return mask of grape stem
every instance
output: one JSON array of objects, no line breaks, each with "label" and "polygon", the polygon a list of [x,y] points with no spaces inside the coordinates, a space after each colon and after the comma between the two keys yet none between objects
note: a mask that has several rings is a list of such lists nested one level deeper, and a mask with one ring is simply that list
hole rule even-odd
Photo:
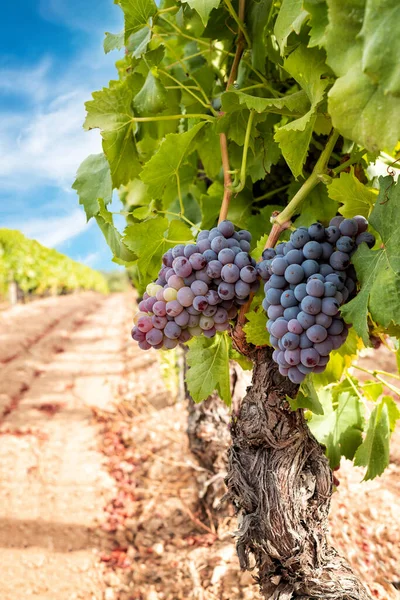
[{"label": "grape stem", "polygon": [[261,196],[254,198],[254,202],[256,202],[268,199],[272,197],[282,191],[284,191],[290,187],[290,183],[285,185],[277,188],[266,193]]},{"label": "grape stem", "polygon": [[224,0],[230,14],[237,24],[241,34],[244,38],[249,48],[251,47],[251,41],[247,32],[244,22],[244,11],[245,10],[241,11],[241,4],[245,5],[244,2],[239,2],[239,15],[237,14],[232,5],[231,0]]},{"label": "grape stem", "polygon": [[246,177],[247,159],[252,127],[254,119],[255,111],[250,109],[249,117],[246,129],[242,158],[239,181],[236,185],[233,183],[231,191],[237,193],[241,192],[245,188]]},{"label": "grape stem", "polygon": [[277,215],[273,220],[273,223],[282,226],[288,222],[296,212],[301,204],[308,195],[321,180],[321,176],[327,174],[327,165],[336,143],[339,136],[339,133],[333,130],[328,139],[327,143],[318,160],[312,172],[292,199],[282,212]]}]

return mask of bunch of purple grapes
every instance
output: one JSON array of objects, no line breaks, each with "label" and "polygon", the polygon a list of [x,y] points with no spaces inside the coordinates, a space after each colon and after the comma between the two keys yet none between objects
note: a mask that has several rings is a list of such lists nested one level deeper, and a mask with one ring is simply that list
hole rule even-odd
[{"label": "bunch of purple grapes", "polygon": [[230,320],[235,319],[239,307],[249,299],[250,293],[257,291],[259,286],[259,276],[255,260],[249,255],[251,235],[247,230],[236,231],[231,221],[223,221],[216,228],[201,231],[194,244],[180,244],[164,253],[162,260],[163,264],[156,281],[148,285],[134,320],[135,325],[132,331],[132,338],[138,342],[140,349],[172,349],[180,342],[187,342],[194,336],[204,335],[211,338],[218,332],[228,329]]},{"label": "bunch of purple grapes", "polygon": [[348,336],[348,327],[339,314],[339,308],[356,293],[356,274],[351,262],[351,256],[363,241],[371,248],[375,243],[375,237],[367,231],[368,222],[362,215],[349,219],[338,216],[333,218],[326,229],[321,223],[315,223],[308,227],[300,227],[291,234],[290,241],[278,244],[275,249],[264,250],[262,262],[257,266],[261,276],[265,279],[263,307],[269,318],[267,325],[271,343],[274,348],[273,358],[278,365],[281,374],[288,377],[294,383],[300,384],[308,373],[320,373],[325,370],[331,351],[339,349]]}]

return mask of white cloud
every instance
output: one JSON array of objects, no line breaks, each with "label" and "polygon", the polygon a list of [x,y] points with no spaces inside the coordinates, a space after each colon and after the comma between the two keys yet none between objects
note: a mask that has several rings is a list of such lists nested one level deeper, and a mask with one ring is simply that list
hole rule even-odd
[{"label": "white cloud", "polygon": [[58,217],[37,219],[31,219],[24,223],[19,220],[17,223],[10,222],[3,225],[4,227],[12,229],[18,229],[28,237],[35,239],[45,246],[50,247],[58,246],[64,242],[78,235],[91,227],[92,222],[87,223],[84,213],[81,209],[76,208],[68,215]]},{"label": "white cloud", "polygon": [[52,65],[52,60],[48,57],[43,57],[35,67],[4,67],[0,68],[0,93],[14,96],[19,95],[26,96],[30,101],[37,102],[43,101],[47,96],[49,92],[49,81],[48,83],[49,72]]},{"label": "white cloud", "polygon": [[78,260],[86,265],[92,267],[98,262],[101,257],[101,252],[100,251],[96,252],[93,252]]}]

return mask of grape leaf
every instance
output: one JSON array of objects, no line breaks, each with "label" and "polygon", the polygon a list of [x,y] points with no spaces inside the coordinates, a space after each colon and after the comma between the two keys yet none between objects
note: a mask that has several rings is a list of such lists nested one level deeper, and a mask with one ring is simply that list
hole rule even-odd
[{"label": "grape leaf", "polygon": [[248,4],[246,18],[246,22],[250,38],[252,42],[251,54],[253,67],[262,72],[265,66],[265,61],[267,53],[266,34],[267,27],[272,16],[273,0],[251,0]]},{"label": "grape leaf", "polygon": [[179,175],[179,171],[184,160],[189,154],[195,150],[195,145],[193,142],[196,136],[206,123],[202,122],[197,124],[188,131],[180,134],[171,133],[166,136],[159,149],[145,165],[141,174],[141,179],[148,187],[149,192],[155,198],[162,198],[165,187],[177,189],[177,178]]},{"label": "grape leaf", "polygon": [[135,33],[149,23],[150,18],[156,14],[157,10],[157,6],[153,0],[119,0],[119,3],[124,13],[125,21],[125,41],[127,45],[131,35]]},{"label": "grape leaf", "polygon": [[275,135],[275,139],[279,144],[285,159],[293,174],[297,178],[302,172],[302,168],[308,153],[308,149],[316,119],[316,111],[318,106],[323,100],[328,80],[321,77],[327,72],[323,53],[317,49],[308,49],[300,44],[293,53],[285,60],[284,69],[296,80],[307,95],[311,106],[303,116],[279,128]]},{"label": "grape leaf", "polygon": [[121,32],[115,35],[109,32],[105,32],[105,38],[103,44],[104,51],[106,54],[115,49],[120,50],[124,47],[124,31]]},{"label": "grape leaf", "polygon": [[287,398],[290,405],[291,410],[295,411],[301,408],[308,409],[316,415],[323,415],[324,411],[314,386],[310,379],[306,379],[302,385],[295,399]]},{"label": "grape leaf", "polygon": [[231,402],[229,363],[229,356],[230,342],[226,334],[217,334],[214,338],[208,339],[203,336],[195,338],[188,343],[189,348],[186,359],[189,368],[186,375],[186,381],[189,392],[194,401],[198,403],[210,396],[214,390],[217,390],[223,401],[229,406]]},{"label": "grape leaf", "polygon": [[265,234],[259,239],[255,247],[251,252],[251,256],[257,260],[261,258],[263,252],[268,238],[268,233]]},{"label": "grape leaf", "polygon": [[377,250],[370,250],[365,243],[361,244],[352,258],[360,285],[360,290],[357,296],[341,308],[341,312],[346,321],[353,324],[355,330],[363,340],[365,345],[369,345],[369,341],[367,317],[370,312],[373,322],[386,329],[392,324],[400,326],[400,253],[399,248],[398,225],[400,221],[400,184],[394,184],[392,177],[379,178],[380,186],[379,195],[370,217],[370,223],[380,235],[382,240],[382,247]]},{"label": "grape leaf", "polygon": [[398,58],[400,51],[400,38],[397,32],[393,31],[393,24],[400,22],[400,4],[394,0],[378,0],[378,2],[369,0],[366,4],[365,15],[362,28],[359,34],[359,38],[363,43],[362,57],[361,62],[363,72],[367,74],[373,82],[381,85],[384,95],[400,96],[400,72],[398,66]]},{"label": "grape leaf", "polygon": [[85,129],[99,128],[103,139],[103,149],[110,166],[113,186],[117,188],[137,176],[141,169],[134,137],[134,125],[132,107],[132,101],[138,90],[138,78],[129,76],[125,81],[121,82],[112,81],[109,88],[93,93],[93,100],[86,102],[87,116],[84,125]]},{"label": "grape leaf", "polygon": [[[328,8],[329,24],[326,30],[323,44],[327,53],[327,62],[338,77],[329,93],[328,108],[332,118],[333,125],[344,136],[373,151],[386,147],[394,147],[400,135],[400,122],[397,117],[398,111],[398,100],[386,91],[392,87],[396,89],[398,75],[393,74],[393,66],[397,69],[396,54],[393,54],[383,69],[388,53],[398,46],[398,36],[391,19],[387,17],[394,2],[367,2],[360,0],[352,5],[351,12],[347,0],[328,0]],[[383,51],[380,55],[370,54],[379,48]],[[366,74],[367,69],[373,77]]]},{"label": "grape leaf", "polygon": [[[294,226],[297,228],[301,226],[309,226],[318,220],[327,226],[331,218],[335,216],[337,212],[337,206],[335,202],[329,198],[326,185],[319,184],[310,192],[302,204],[300,209],[300,213],[294,222]],[[300,186],[297,182],[294,182],[289,189],[289,197],[291,198]]]},{"label": "grape leaf", "polygon": [[98,225],[104,236],[108,245],[110,248],[114,256],[113,261],[119,264],[128,266],[134,262],[137,258],[136,255],[127,248],[124,243],[121,235],[114,225],[113,216],[107,209],[102,199],[98,199],[98,211],[94,216]]},{"label": "grape leaf", "polygon": [[198,153],[206,174],[211,180],[215,179],[218,175],[222,167],[221,152],[219,138],[212,124],[207,124],[199,135]]},{"label": "grape leaf", "polygon": [[109,164],[104,154],[100,153],[95,155],[89,155],[81,164],[78,169],[76,178],[71,187],[77,191],[79,198],[79,204],[83,205],[87,219],[88,220],[99,212],[99,208],[98,199],[101,198],[104,202],[105,206],[111,202],[112,198],[112,184]]},{"label": "grape leaf", "polygon": [[332,395],[330,391],[326,389],[321,389],[318,393],[324,412],[324,416],[313,415],[308,424],[312,433],[320,443],[326,446],[326,453],[332,469],[339,465],[341,456],[352,459],[358,447],[362,442],[362,434],[364,422],[364,407],[357,395],[353,392],[343,392],[338,395],[338,402],[334,409],[332,401]]},{"label": "grape leaf", "polygon": [[300,116],[309,109],[310,103],[306,92],[303,90],[298,91],[279,98],[265,98],[253,96],[237,90],[224,93],[221,98],[223,111],[227,113],[234,112],[242,109],[243,105],[250,110],[254,110],[259,113],[270,112],[280,114],[294,113]]},{"label": "grape leaf", "polygon": [[123,241],[127,247],[135,253],[138,258],[137,263],[140,275],[140,280],[149,279],[155,279],[161,266],[161,258],[167,249],[180,242],[186,242],[192,240],[192,235],[188,226],[181,221],[177,220],[168,221],[165,217],[157,217],[141,222],[130,225],[125,229]]},{"label": "grape leaf", "polygon": [[388,404],[382,400],[373,410],[368,422],[368,427],[365,439],[356,452],[353,463],[357,466],[363,466],[368,467],[363,480],[372,479],[382,474],[385,469],[389,464],[389,454],[390,424],[389,419]]},{"label": "grape leaf", "polygon": [[156,115],[163,111],[167,106],[167,91],[154,71],[150,69],[143,86],[134,99],[134,105],[139,114],[147,116],[152,114]]},{"label": "grape leaf", "polygon": [[126,46],[127,51],[135,58],[139,59],[142,55],[146,53],[149,43],[151,39],[151,30],[147,25],[137,31],[130,36]]},{"label": "grape leaf", "polygon": [[229,359],[237,362],[243,370],[252,370],[253,368],[253,362],[248,358],[241,354],[235,350],[230,345],[229,355]]},{"label": "grape leaf", "polygon": [[309,47],[322,46],[324,41],[326,29],[329,23],[328,16],[328,9],[325,0],[304,0],[303,5],[304,9],[310,14],[309,24],[311,29],[309,35],[310,36]]},{"label": "grape leaf", "polygon": [[199,14],[205,27],[207,25],[211,11],[216,8],[220,5],[221,0],[182,0],[186,3]]},{"label": "grape leaf", "polygon": [[255,345],[256,346],[261,346],[270,345],[268,332],[266,328],[266,324],[267,318],[262,307],[259,307],[255,310],[251,310],[246,313],[246,317],[247,321],[243,329],[245,333],[247,342]]},{"label": "grape leaf", "polygon": [[353,167],[350,173],[342,172],[339,178],[333,179],[331,183],[327,186],[329,197],[343,205],[337,210],[346,218],[351,218],[356,215],[362,215],[368,218],[377,198],[377,191],[364,185],[355,176]]},{"label": "grape leaf", "polygon": [[388,414],[390,429],[392,433],[395,429],[397,421],[400,419],[400,411],[396,402],[391,396],[383,396],[382,402],[386,404],[388,410]]},{"label": "grape leaf", "polygon": [[309,16],[308,12],[303,9],[303,0],[283,0],[278,16],[275,23],[274,31],[282,56],[284,53],[286,48],[289,35],[293,32],[299,34],[303,25]]},{"label": "grape leaf", "polygon": [[363,383],[362,388],[363,393],[366,398],[372,402],[376,402],[383,392],[383,384],[379,382],[371,380],[368,380]]}]

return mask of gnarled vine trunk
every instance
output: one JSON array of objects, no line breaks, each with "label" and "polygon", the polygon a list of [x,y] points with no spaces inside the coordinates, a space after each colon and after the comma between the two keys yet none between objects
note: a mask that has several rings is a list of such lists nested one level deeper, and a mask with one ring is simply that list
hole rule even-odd
[{"label": "gnarled vine trunk", "polygon": [[227,478],[228,496],[238,512],[237,550],[241,567],[247,570],[256,567],[261,594],[268,600],[288,600],[295,598],[306,600],[370,600],[370,597],[345,560],[327,543],[326,534],[332,487],[332,474],[321,447],[310,433],[301,410],[291,412],[285,397],[296,395],[297,387],[281,376],[271,357],[271,349],[256,349],[253,355],[254,365],[252,384],[243,400],[231,427],[232,445],[229,451],[229,461]]}]

